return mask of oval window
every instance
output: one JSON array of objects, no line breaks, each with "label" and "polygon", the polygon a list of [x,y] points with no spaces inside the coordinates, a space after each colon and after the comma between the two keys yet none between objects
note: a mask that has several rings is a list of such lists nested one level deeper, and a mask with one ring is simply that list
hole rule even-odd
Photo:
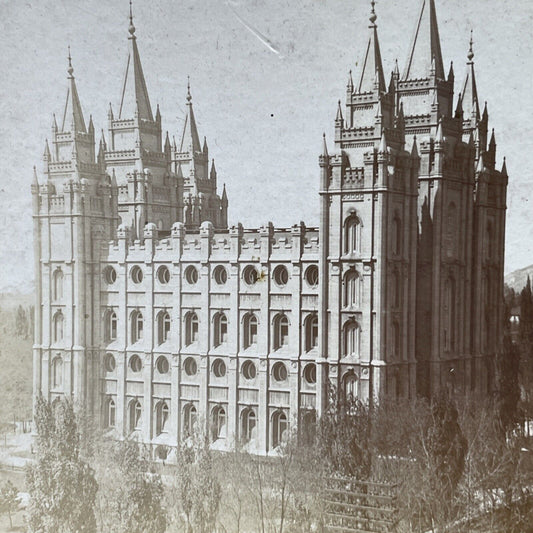
[{"label": "oval window", "polygon": [[140,267],[138,266],[134,266],[131,270],[131,277],[132,281],[136,284],[140,284],[142,282],[143,278],[143,273]]},{"label": "oval window", "polygon": [[192,285],[196,284],[198,280],[198,271],[195,267],[191,265],[186,268],[185,273],[185,278],[188,283]]},{"label": "oval window", "polygon": [[196,361],[193,357],[189,357],[185,359],[183,366],[185,374],[189,376],[193,376],[197,374],[197,365]]},{"label": "oval window", "polygon": [[142,369],[142,362],[139,356],[137,355],[132,355],[130,359],[130,368],[133,372],[137,373],[141,371]]},{"label": "oval window", "polygon": [[257,282],[258,278],[258,274],[256,268],[253,266],[249,265],[244,269],[243,274],[243,278],[244,282],[248,285],[253,285]]},{"label": "oval window", "polygon": [[318,266],[314,265],[311,265],[306,269],[305,274],[305,279],[308,285],[313,288],[317,286],[318,285],[319,275],[319,271]]},{"label": "oval window", "polygon": [[275,363],[272,369],[272,375],[275,381],[278,382],[283,382],[287,380],[288,375],[287,368],[285,364],[281,362],[276,362],[278,363]]},{"label": "oval window", "polygon": [[255,379],[257,371],[256,366],[251,360],[248,360],[243,363],[242,368],[242,373],[244,378],[248,380],[252,380]]},{"label": "oval window", "polygon": [[106,372],[110,373],[114,371],[116,367],[116,362],[114,356],[111,354],[107,354],[105,358],[104,365]]},{"label": "oval window", "polygon": [[215,376],[221,378],[219,377],[224,377],[226,374],[226,366],[223,360],[221,359],[216,359],[213,363],[212,369]]},{"label": "oval window", "polygon": [[104,278],[107,284],[114,284],[117,278],[117,274],[115,270],[112,266],[107,266],[104,270]]},{"label": "oval window", "polygon": [[161,356],[157,359],[156,363],[156,367],[159,373],[161,374],[165,374],[169,372],[169,363],[167,358],[163,356]]},{"label": "oval window", "polygon": [[218,265],[214,270],[213,276],[215,280],[215,282],[219,285],[224,285],[227,281],[227,277],[228,277],[226,268],[222,265]]},{"label": "oval window", "polygon": [[317,376],[316,366],[315,363],[309,363],[304,367],[304,371],[303,373],[305,381],[310,385],[312,385],[316,384]]},{"label": "oval window", "polygon": [[157,273],[157,277],[160,283],[163,284],[168,284],[170,280],[170,272],[167,266],[162,266],[158,269]]},{"label": "oval window", "polygon": [[276,284],[280,286],[283,286],[287,284],[289,277],[288,271],[286,267],[282,265],[278,265],[274,270],[273,274],[273,278]]}]

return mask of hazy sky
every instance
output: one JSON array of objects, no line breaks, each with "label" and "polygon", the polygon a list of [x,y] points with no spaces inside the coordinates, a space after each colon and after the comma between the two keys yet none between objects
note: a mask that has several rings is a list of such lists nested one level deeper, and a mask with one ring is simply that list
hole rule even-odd
[{"label": "hazy sky", "polygon": [[[318,225],[318,159],[325,130],[331,147],[337,99],[344,99],[349,68],[357,71],[368,29],[369,0],[134,0],[134,13],[139,47],[153,110],[159,102],[165,130],[178,137],[183,123],[187,78],[190,74],[193,99],[200,136],[206,135],[211,157],[215,158],[220,184],[226,182],[229,199],[229,222],[255,227],[270,219],[278,226],[289,226],[303,219],[308,225]],[[92,114],[96,129],[105,128],[109,101],[117,108],[127,55],[128,1],[66,0],[0,0],[0,72],[0,159],[4,168],[0,194],[0,259],[2,266],[0,290],[32,290],[33,260],[30,182],[34,163],[41,171],[44,140],[50,136],[52,113],[60,115],[66,95],[67,44],[71,45],[74,69],[85,118]],[[447,70],[453,59],[456,73],[456,94],[464,77],[470,29],[474,30],[476,72],[480,101],[489,100],[490,126],[495,128],[498,147],[497,166],[506,154],[510,180],[508,200],[506,272],[533,263],[533,213],[531,208],[533,139],[533,3],[529,0],[506,2],[499,0],[436,0],[443,55]],[[421,0],[377,0],[378,28],[385,71],[390,74],[396,57],[403,69]]]}]

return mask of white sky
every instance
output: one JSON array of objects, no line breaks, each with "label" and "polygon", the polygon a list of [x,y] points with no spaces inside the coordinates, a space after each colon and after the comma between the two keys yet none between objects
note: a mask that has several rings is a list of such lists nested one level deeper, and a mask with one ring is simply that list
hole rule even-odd
[{"label": "white sky", "polygon": [[[211,157],[215,158],[220,184],[226,182],[229,198],[229,222],[255,227],[270,219],[278,226],[289,226],[303,219],[308,225],[318,225],[318,159],[325,130],[331,148],[337,99],[344,100],[348,69],[357,70],[368,28],[369,0],[134,0],[134,13],[139,47],[152,107],[160,103],[164,130],[179,136],[184,115],[187,74],[191,76],[192,95],[200,136],[206,135]],[[127,54],[128,0],[102,2],[97,0],[0,0],[0,73],[0,156],[4,169],[0,192],[0,291],[32,289],[33,261],[30,183],[34,163],[41,170],[44,139],[49,136],[53,111],[60,116],[66,93],[67,44],[71,45],[76,81],[87,124],[91,113],[97,130],[105,128],[109,101],[117,108]],[[506,154],[510,181],[508,203],[506,272],[533,263],[533,228],[530,202],[533,116],[533,2],[490,0],[436,0],[445,69],[454,60],[457,93],[464,76],[470,29],[474,29],[476,71],[480,101],[489,100],[490,126],[496,128],[498,166]],[[378,29],[387,81],[396,56],[403,70],[420,0],[377,0]],[[244,26],[257,30],[262,40]]]}]

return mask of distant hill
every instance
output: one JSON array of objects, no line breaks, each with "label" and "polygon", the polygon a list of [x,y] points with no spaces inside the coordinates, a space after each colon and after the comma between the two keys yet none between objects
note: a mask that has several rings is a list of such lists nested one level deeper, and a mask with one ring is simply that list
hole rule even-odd
[{"label": "distant hill", "polygon": [[508,274],[504,277],[505,284],[516,291],[516,292],[520,292],[527,282],[528,275],[533,283],[533,265],[531,265],[512,272]]}]

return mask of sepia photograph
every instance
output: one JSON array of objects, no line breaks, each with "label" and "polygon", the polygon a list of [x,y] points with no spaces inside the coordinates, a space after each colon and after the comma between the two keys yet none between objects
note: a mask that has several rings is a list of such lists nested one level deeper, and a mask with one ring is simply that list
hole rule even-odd
[{"label": "sepia photograph", "polygon": [[0,533],[533,533],[533,153],[533,4],[527,0],[207,0],[1,0],[0,153],[6,166],[0,197]]}]

